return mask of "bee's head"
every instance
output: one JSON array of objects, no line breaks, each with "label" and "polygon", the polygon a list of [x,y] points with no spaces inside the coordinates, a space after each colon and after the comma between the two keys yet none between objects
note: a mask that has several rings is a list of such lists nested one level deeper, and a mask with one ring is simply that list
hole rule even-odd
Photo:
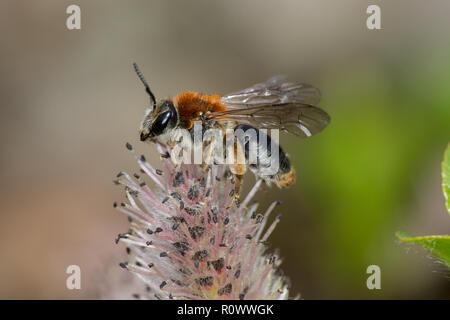
[{"label": "bee's head", "polygon": [[151,106],[147,109],[141,124],[140,133],[140,140],[143,141],[150,139],[154,140],[155,138],[167,133],[176,126],[178,117],[173,102],[169,100],[162,100],[157,104],[154,94],[151,91],[145,79],[139,69],[136,63],[133,64],[138,76],[144,85],[150,97]]},{"label": "bee's head", "polygon": [[148,139],[152,139],[167,133],[176,126],[177,122],[177,114],[176,110],[172,101],[168,100],[163,100],[153,108],[148,108],[142,121],[140,131],[140,140],[144,141]]}]

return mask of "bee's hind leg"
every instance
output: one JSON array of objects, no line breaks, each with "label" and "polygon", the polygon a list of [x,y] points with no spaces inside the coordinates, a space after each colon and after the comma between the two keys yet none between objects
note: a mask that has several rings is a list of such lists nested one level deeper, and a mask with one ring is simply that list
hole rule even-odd
[{"label": "bee's hind leg", "polygon": [[[214,156],[213,154],[215,146],[214,141],[214,137],[211,137],[211,141],[210,142],[206,147],[205,157],[202,160],[202,162],[201,166],[203,170],[204,174],[210,167],[212,163],[213,165]],[[204,141],[202,148],[203,149],[205,149],[205,143]]]},{"label": "bee's hind leg", "polygon": [[243,176],[245,173],[247,168],[246,166],[245,155],[242,148],[237,140],[233,145],[231,145],[231,149],[227,149],[227,154],[233,153],[233,160],[231,164],[229,164],[229,169],[232,175],[232,183],[234,184],[234,188],[232,191],[234,199],[232,203],[236,203],[238,207],[240,203],[240,196],[241,188],[243,180]]}]

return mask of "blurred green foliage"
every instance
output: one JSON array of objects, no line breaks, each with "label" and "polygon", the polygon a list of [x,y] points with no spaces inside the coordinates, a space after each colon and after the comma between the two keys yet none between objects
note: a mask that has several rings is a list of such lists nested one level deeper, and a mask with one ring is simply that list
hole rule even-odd
[{"label": "blurred green foliage", "polygon": [[[430,58],[415,57],[408,60],[385,61],[377,65],[363,61],[355,61],[353,68],[344,70],[336,69],[326,76],[322,90],[324,94],[321,106],[330,113],[332,120],[330,125],[324,132],[304,143],[300,143],[290,138],[289,150],[298,174],[298,187],[305,196],[305,200],[319,215],[322,242],[316,244],[319,272],[327,286],[332,286],[336,292],[335,297],[345,298],[344,292],[352,292],[350,296],[369,297],[370,293],[365,286],[365,268],[371,264],[380,265],[385,279],[391,279],[394,285],[406,266],[402,262],[402,257],[393,253],[393,248],[398,247],[394,235],[400,219],[408,219],[408,209],[412,204],[417,180],[433,154],[443,149],[450,137],[450,50]],[[393,291],[386,290],[382,293],[385,298],[395,295]]]},{"label": "blurred green foliage", "polygon": [[410,242],[418,244],[422,246],[437,258],[449,268],[450,268],[450,236],[447,235],[429,236],[412,237],[407,234],[402,232],[398,232],[397,236],[401,241],[406,242]]},{"label": "blurred green foliage", "polygon": [[[450,235],[428,236],[412,237],[407,234],[402,232],[398,232],[397,236],[401,241],[406,242],[411,242],[419,244],[427,250],[441,261],[450,269]],[[450,214],[449,192],[450,194],[450,144],[449,144],[444,155],[441,167],[442,185],[442,190],[445,200],[445,206]]]},{"label": "blurred green foliage", "polygon": [[447,210],[450,215],[450,143],[449,143],[446,150],[442,163],[441,169],[442,183],[442,191],[444,196],[445,204]]}]

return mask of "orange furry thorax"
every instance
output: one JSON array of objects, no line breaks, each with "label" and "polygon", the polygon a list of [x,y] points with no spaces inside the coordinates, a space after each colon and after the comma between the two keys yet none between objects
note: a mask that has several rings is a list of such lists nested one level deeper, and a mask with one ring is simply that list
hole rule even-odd
[{"label": "orange furry thorax", "polygon": [[227,109],[220,101],[221,95],[211,95],[201,94],[193,92],[184,92],[175,97],[174,101],[178,107],[178,111],[180,119],[180,123],[183,128],[190,129],[192,126],[194,120],[198,119],[201,113],[212,112],[226,111]]}]

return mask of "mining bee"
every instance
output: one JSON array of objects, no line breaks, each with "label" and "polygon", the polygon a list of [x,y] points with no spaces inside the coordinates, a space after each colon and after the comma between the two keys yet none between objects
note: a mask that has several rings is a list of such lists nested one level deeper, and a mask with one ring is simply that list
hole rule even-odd
[{"label": "mining bee", "polygon": [[[290,83],[282,76],[274,76],[264,82],[256,84],[246,89],[223,96],[217,95],[209,95],[193,92],[184,92],[171,99],[156,100],[148,84],[136,64],[134,65],[135,70],[150,97],[150,106],[146,110],[140,129],[140,140],[158,143],[172,148],[180,142],[174,139],[176,130],[183,129],[192,132],[195,121],[200,121],[204,129],[209,128],[247,131],[254,130],[259,133],[257,143],[251,147],[250,142],[246,140],[237,141],[232,147],[237,159],[244,160],[228,164],[229,170],[235,179],[240,182],[248,167],[258,177],[268,184],[273,183],[281,188],[290,186],[295,180],[295,173],[286,154],[276,142],[268,135],[262,134],[261,129],[278,129],[303,138],[312,136],[325,128],[330,121],[329,115],[321,109],[315,106],[319,102],[320,96],[319,90],[310,85],[301,83]],[[278,150],[278,166],[276,172],[266,173],[271,153],[274,147]],[[246,164],[251,151],[257,152],[257,159],[256,163]],[[265,144],[260,143],[261,137],[267,139]],[[243,150],[239,158],[238,150]],[[224,143],[223,139],[217,143]]]}]

